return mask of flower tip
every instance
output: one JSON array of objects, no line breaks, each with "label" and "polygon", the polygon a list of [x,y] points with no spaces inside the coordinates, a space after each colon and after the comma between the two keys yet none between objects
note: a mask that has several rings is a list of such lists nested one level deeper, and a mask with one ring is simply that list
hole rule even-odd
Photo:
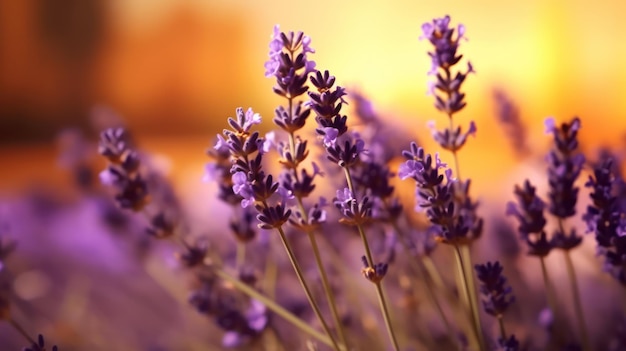
[{"label": "flower tip", "polygon": [[469,135],[473,135],[474,137],[477,132],[477,128],[476,125],[474,121],[470,121],[470,124],[469,129],[467,133]]},{"label": "flower tip", "polygon": [[554,132],[556,128],[556,125],[554,117],[547,117],[544,121],[545,130],[545,134],[550,134]]}]

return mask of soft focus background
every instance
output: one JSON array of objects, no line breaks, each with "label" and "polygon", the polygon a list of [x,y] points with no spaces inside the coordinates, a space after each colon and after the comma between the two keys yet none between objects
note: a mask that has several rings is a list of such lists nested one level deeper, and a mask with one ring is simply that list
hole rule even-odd
[{"label": "soft focus background", "polygon": [[[357,88],[373,99],[377,109],[388,112],[417,134],[425,134],[425,120],[439,118],[426,91],[426,74],[430,64],[426,56],[427,44],[418,40],[422,22],[446,14],[468,26],[467,41],[461,49],[479,72],[466,83],[469,106],[461,116],[477,120],[480,137],[470,145],[470,151],[495,160],[494,167],[508,160],[491,151],[504,140],[494,122],[493,88],[504,88],[520,106],[523,119],[529,123],[531,136],[542,139],[542,119],[551,114],[562,120],[577,114],[583,118],[583,141],[588,144],[615,143],[622,138],[626,101],[622,97],[626,79],[623,11],[625,5],[619,1],[595,1],[591,9],[587,1],[550,2],[542,1],[420,1],[360,2],[323,0],[315,2],[293,1],[157,0],[99,1],[63,0],[55,1],[28,0],[0,2],[0,133],[2,164],[12,163],[14,171],[0,175],[2,190],[21,168],[20,184],[33,168],[43,169],[42,162],[25,162],[17,167],[14,152],[34,143],[48,145],[60,128],[70,125],[89,126],[88,117],[94,106],[105,105],[119,113],[138,136],[149,138],[197,138],[206,144],[237,106],[251,106],[268,118],[279,100],[270,92],[273,82],[262,75],[273,25],[279,23],[284,30],[302,30],[313,38],[314,58],[321,69],[329,69],[344,86]],[[186,149],[184,153],[200,155],[200,150]]]},{"label": "soft focus background", "polygon": [[[72,179],[58,165],[56,135],[70,125],[93,134],[93,112],[109,109],[122,117],[144,150],[161,156],[160,166],[173,180],[183,198],[192,198],[196,215],[212,219],[202,198],[212,191],[200,182],[206,150],[237,106],[252,107],[268,121],[280,100],[270,91],[274,81],[264,78],[264,63],[273,26],[280,23],[282,30],[301,30],[311,37],[318,69],[329,69],[341,85],[360,92],[371,98],[377,111],[389,118],[389,124],[405,129],[431,147],[427,120],[447,123],[432,105],[432,97],[426,95],[430,59],[425,55],[429,45],[419,40],[421,23],[450,13],[453,24],[465,23],[468,39],[460,49],[478,71],[465,84],[468,106],[459,116],[459,124],[474,119],[478,126],[477,138],[471,140],[461,155],[462,172],[474,180],[474,192],[485,198],[512,191],[512,182],[545,170],[533,163],[519,165],[497,121],[493,95],[495,88],[505,91],[516,104],[527,127],[531,150],[544,153],[549,139],[543,133],[543,118],[554,115],[558,122],[579,115],[582,119],[581,141],[584,151],[592,151],[603,145],[623,145],[626,128],[626,85],[625,4],[621,1],[549,1],[363,1],[131,0],[22,0],[0,2],[0,197],[13,201],[19,193],[37,197],[52,186],[69,189]],[[52,264],[39,247],[28,243],[24,248],[32,255],[41,256],[32,271],[19,265],[38,284],[70,286],[77,296],[47,296],[47,302],[74,306],[86,290],[98,290],[73,275],[41,278],[39,268]],[[64,239],[68,251],[90,250],[90,244],[81,245],[79,228],[71,212],[55,222],[59,229],[72,224],[77,233]],[[94,262],[110,261],[110,280],[124,272],[125,265],[110,258],[119,248],[107,241],[110,250],[93,258]],[[39,210],[18,203],[17,209],[1,213],[8,217],[25,211],[36,218]],[[67,341],[76,336],[62,326],[53,333]],[[176,313],[167,309],[151,319],[165,322]],[[17,233],[39,231],[37,222],[13,230]],[[82,320],[69,306],[65,320]],[[77,210],[87,224],[90,220],[88,207]],[[199,329],[196,315],[181,317]],[[512,196],[506,195],[490,206],[496,209]],[[0,326],[0,338],[15,333]],[[180,297],[186,290],[178,286],[171,294]],[[146,325],[145,332],[166,327]],[[152,283],[135,282],[145,290]],[[44,320],[57,318],[44,312]],[[108,301],[113,307],[122,302]]]}]

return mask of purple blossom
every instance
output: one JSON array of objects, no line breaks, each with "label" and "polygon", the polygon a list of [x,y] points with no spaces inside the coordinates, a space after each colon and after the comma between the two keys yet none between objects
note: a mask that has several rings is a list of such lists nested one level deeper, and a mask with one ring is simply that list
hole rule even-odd
[{"label": "purple blossom", "polygon": [[506,285],[506,279],[503,275],[503,268],[497,260],[495,263],[490,262],[475,265],[475,268],[480,285],[480,291],[485,311],[489,314],[498,318],[502,317],[502,316],[509,306],[514,300],[511,287]]},{"label": "purple blossom", "polygon": [[334,146],[336,143],[339,132],[336,128],[330,127],[325,127],[321,129],[324,132],[323,137],[323,142],[326,147]]},{"label": "purple blossom", "polygon": [[224,138],[221,134],[218,134],[217,137],[217,141],[215,145],[214,144],[214,149],[218,152],[228,152],[229,150],[228,144]]},{"label": "purple blossom", "polygon": [[220,180],[222,175],[222,169],[217,163],[213,162],[208,162],[205,166],[205,172],[202,178],[202,181],[206,183]]},{"label": "purple blossom", "polygon": [[548,165],[548,179],[550,188],[549,193],[550,212],[558,218],[563,219],[573,216],[576,212],[576,206],[579,188],[574,185],[581,171],[585,160],[583,155],[578,150],[578,143],[577,134],[580,127],[580,119],[574,118],[570,123],[563,123],[559,126],[556,126],[553,118],[547,118],[545,122],[547,132],[553,135],[554,141],[554,145],[547,157]]},{"label": "purple blossom", "polygon": [[234,193],[242,197],[241,206],[244,208],[255,202],[255,196],[254,191],[244,172],[237,172],[232,175],[232,180],[233,184],[232,188]]},{"label": "purple blossom", "polygon": [[265,77],[268,78],[275,75],[280,65],[280,56],[283,47],[283,43],[280,37],[280,27],[277,23],[274,27],[273,32],[269,46],[270,49],[269,54],[269,60],[265,64]]},{"label": "purple blossom", "polygon": [[[429,22],[422,25],[422,35],[419,39],[428,39],[432,45],[434,50],[427,53],[431,58],[431,68],[428,74],[436,77],[435,82],[428,82],[428,93],[435,96],[435,107],[439,110],[446,113],[450,117],[457,112],[464,108],[466,104],[464,100],[465,94],[460,91],[461,87],[468,74],[475,72],[473,67],[470,63],[464,72],[458,71],[452,73],[452,69],[461,59],[463,56],[457,53],[460,40],[464,38],[465,28],[462,24],[458,26],[456,38],[454,35],[454,29],[449,27],[450,21],[450,17],[446,16],[442,18],[437,18]],[[443,96],[436,93],[438,92],[443,93]]]},{"label": "purple blossom", "polygon": [[398,175],[401,180],[404,180],[410,177],[413,178],[417,176],[421,172],[425,169],[422,163],[415,160],[407,160],[399,166]]},{"label": "purple blossom", "polygon": [[315,71],[315,62],[307,58],[307,54],[316,52],[310,47],[311,39],[301,32],[281,32],[279,26],[275,26],[270,44],[269,60],[265,64],[265,77],[275,77],[277,85],[274,88],[274,92],[287,98],[292,99],[305,93],[308,89],[305,85],[309,74]]}]

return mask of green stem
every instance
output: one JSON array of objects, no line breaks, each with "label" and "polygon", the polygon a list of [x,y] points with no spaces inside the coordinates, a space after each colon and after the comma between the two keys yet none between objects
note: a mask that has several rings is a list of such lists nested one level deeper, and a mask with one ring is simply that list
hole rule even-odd
[{"label": "green stem", "polygon": [[[391,321],[387,305],[381,283],[380,281],[375,283],[380,306],[389,336],[395,351],[399,351],[400,350]],[[362,226],[357,223],[357,229],[362,240],[365,251],[368,264],[369,267],[374,267],[374,262],[369,243]],[[356,199],[356,195],[351,175],[348,167],[343,167],[348,187],[354,198]]]},{"label": "green stem", "polygon": [[[426,289],[429,296],[433,302],[439,315],[445,326],[451,342],[456,344],[456,339],[452,328],[439,301],[432,285],[434,279],[429,276],[428,270],[424,267],[423,258],[419,261],[411,259],[408,260],[409,264],[415,273],[420,273],[425,277],[424,281],[427,289]],[[393,227],[397,234],[403,247],[408,254],[409,251],[409,243],[407,242],[403,232],[398,225],[397,220],[392,221]],[[426,255],[421,257],[427,257]]]},{"label": "green stem", "polygon": [[391,323],[390,314],[387,305],[382,285],[380,281],[375,283],[375,284],[379,301],[383,314],[384,321],[390,338],[392,342],[395,351],[399,351],[400,349]]},{"label": "green stem", "polygon": [[483,347],[486,347],[485,342],[483,336],[482,325],[480,319],[480,314],[479,299],[476,292],[477,291],[474,278],[472,266],[471,254],[470,249],[470,245],[463,245],[460,249],[464,261],[467,268],[467,272],[469,272],[468,283],[469,292],[470,300],[470,304],[472,304],[474,321],[478,329],[479,335],[481,338],[481,343]]},{"label": "green stem", "polygon": [[348,345],[346,336],[336,304],[332,290],[330,286],[326,272],[321,261],[321,257],[315,236],[312,232],[308,231],[307,233],[309,237],[313,251],[316,263],[318,267],[322,281],[323,287],[336,325],[341,342],[344,345],[348,348]]},{"label": "green stem", "polygon": [[435,286],[443,292],[447,292],[447,289],[439,271],[430,256],[423,256],[422,259],[425,268],[435,284]]},{"label": "green stem", "polygon": [[236,266],[238,269],[242,268],[245,262],[245,260],[246,244],[243,242],[237,241],[236,252]]},{"label": "green stem", "polygon": [[549,306],[553,314],[554,320],[556,325],[554,329],[556,338],[560,340],[559,324],[558,326],[560,314],[556,297],[553,287],[550,280],[545,262],[545,257],[540,256],[540,260],[545,289],[546,289],[546,294]]},{"label": "green stem", "polygon": [[304,290],[308,300],[316,315],[322,325],[323,329],[327,333],[331,340],[335,350],[340,350],[340,348],[332,334],[328,325],[323,317],[321,312],[317,304],[314,299],[309,287],[305,280],[304,275],[300,266],[281,226],[277,228],[284,246],[301,285]]},{"label": "green stem", "polygon": [[564,250],[567,270],[571,286],[572,294],[573,292],[575,310],[579,326],[579,330],[581,334],[582,344],[586,351],[590,351],[591,349],[589,342],[587,330],[585,323],[585,319],[581,301],[580,296],[575,269],[571,257],[569,250]]},{"label": "green stem", "polygon": [[505,329],[504,321],[502,316],[498,316],[497,318],[498,320],[500,331],[501,339],[505,341],[507,340],[507,337]]},{"label": "green stem", "polygon": [[233,277],[224,271],[218,268],[214,268],[215,274],[222,279],[231,283],[234,287],[240,291],[264,304],[269,309],[311,337],[329,346],[334,347],[338,350],[340,350],[332,339],[316,330],[296,316],[276,303],[276,302],[257,291],[248,285]]},{"label": "green stem", "polygon": [[35,340],[31,337],[19,323],[12,318],[8,318],[8,323],[26,339],[29,343],[33,344],[37,344]]},{"label": "green stem", "polygon": [[[314,255],[316,264],[322,280],[322,283],[325,293],[339,336],[341,342],[346,348],[350,348],[347,342],[346,334],[337,308],[335,299],[322,261],[315,236],[312,230],[306,230]],[[308,214],[304,206],[302,196],[296,196],[297,202],[304,221],[308,224]],[[289,133],[289,142],[292,155],[296,154],[295,138],[293,133]],[[297,183],[299,181],[298,168],[294,166],[293,173]],[[289,114],[292,114],[292,98],[289,99]]]},{"label": "green stem", "polygon": [[265,289],[272,300],[276,299],[275,298],[275,294],[278,271],[278,266],[275,255],[273,253],[274,248],[272,244],[272,237],[270,237],[267,244],[268,246],[267,250],[270,254],[267,257],[265,268],[265,276],[264,283]]},{"label": "green stem", "polygon": [[467,273],[465,266],[463,262],[463,256],[460,249],[458,245],[454,245],[455,255],[457,266],[460,271],[462,288],[464,291],[466,299],[469,301],[470,313],[473,318],[472,327],[480,349],[482,351],[486,351],[485,343],[483,337],[481,328],[479,312],[476,304],[472,302],[469,283],[469,279],[473,279],[473,277]]}]

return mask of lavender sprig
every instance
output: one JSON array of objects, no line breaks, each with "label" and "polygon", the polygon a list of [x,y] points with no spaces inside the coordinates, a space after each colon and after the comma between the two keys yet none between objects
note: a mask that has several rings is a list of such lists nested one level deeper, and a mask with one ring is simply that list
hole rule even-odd
[{"label": "lavender sprig", "polygon": [[552,240],[554,247],[563,249],[572,293],[574,298],[574,305],[582,341],[585,350],[591,350],[589,343],[582,304],[575,270],[570,251],[582,243],[582,237],[577,234],[574,227],[567,235],[564,224],[566,219],[575,215],[579,189],[574,184],[579,176],[585,161],[584,156],[578,152],[578,133],[581,123],[579,118],[575,117],[571,122],[562,124],[557,127],[553,118],[546,119],[545,123],[547,132],[552,134],[554,138],[554,147],[548,155],[549,166],[548,170],[549,192],[550,205],[549,209],[552,214],[558,218],[559,225],[554,234]]},{"label": "lavender sprig", "polygon": [[[466,106],[465,95],[461,90],[462,85],[469,74],[474,72],[473,66],[468,61],[466,70],[453,72],[454,68],[461,60],[463,56],[458,53],[459,45],[465,34],[465,26],[460,23],[456,29],[450,27],[450,16],[445,16],[423,24],[421,39],[427,39],[433,47],[433,51],[428,52],[432,63],[429,75],[435,75],[435,81],[429,83],[429,91],[435,98],[435,107],[447,115],[449,123],[448,127],[441,131],[433,130],[432,135],[439,145],[453,154],[456,177],[459,181],[456,188],[450,189],[459,208],[458,212],[467,214],[462,217],[465,221],[456,231],[471,230],[476,239],[482,231],[482,221],[476,213],[476,204],[469,199],[469,180],[465,184],[461,180],[458,152],[465,144],[470,135],[475,135],[476,131],[475,123],[471,120],[466,132],[460,126],[454,127],[453,115],[459,112]],[[455,251],[459,254],[457,270],[463,274],[464,280],[466,303],[469,307],[473,320],[473,327],[480,349],[485,351],[486,347],[482,333],[476,291],[471,269],[471,253],[468,245],[459,246],[455,245]],[[470,273],[469,278],[464,272]]]},{"label": "lavender sprig", "polygon": [[525,156],[530,152],[527,141],[527,130],[520,117],[519,109],[511,98],[504,90],[496,89],[493,94],[495,105],[496,115],[508,139],[511,143],[516,156],[521,157]]},{"label": "lavender sprig", "polygon": [[495,317],[498,321],[500,329],[500,341],[510,340],[507,336],[503,320],[503,316],[507,309],[516,300],[512,295],[512,291],[511,287],[506,285],[506,279],[503,274],[503,268],[498,261],[495,262],[488,262],[485,264],[479,264],[475,265],[477,277],[481,284],[480,291],[485,312]]},{"label": "lavender sprig", "polygon": [[554,246],[567,251],[577,247],[583,240],[573,229],[569,234],[565,233],[563,224],[564,220],[575,215],[579,189],[574,184],[580,173],[585,160],[583,155],[577,151],[578,147],[577,133],[580,127],[580,118],[574,118],[570,123],[562,123],[558,128],[553,118],[549,118],[545,120],[546,132],[552,134],[554,138],[554,147],[547,156],[549,166],[548,170],[549,194],[549,211],[559,219],[559,226],[553,237]]},{"label": "lavender sprig", "polygon": [[465,211],[463,206],[459,205],[454,197],[454,190],[459,182],[451,176],[451,170],[439,158],[437,153],[434,157],[412,142],[410,150],[403,151],[403,156],[407,159],[399,168],[398,176],[403,180],[411,177],[416,183],[416,211],[425,211],[427,217],[436,230],[436,236],[440,242],[455,246],[466,245],[476,238],[481,233],[482,221],[473,216],[472,211]]},{"label": "lavender sprig", "polygon": [[259,228],[277,230],[283,243],[296,274],[311,306],[336,350],[341,350],[328,325],[323,317],[319,308],[304,277],[302,270],[291,247],[288,242],[283,227],[290,217],[292,212],[288,207],[287,200],[294,196],[286,191],[279,183],[274,181],[273,175],[265,173],[262,167],[264,150],[263,149],[264,140],[259,135],[257,131],[251,132],[252,125],[260,123],[261,117],[250,109],[245,112],[239,107],[236,111],[236,119],[229,118],[228,122],[232,129],[223,131],[223,139],[230,151],[232,165],[231,172],[233,176],[233,193],[240,195],[243,199],[241,203],[242,207],[253,205],[258,212]]},{"label": "lavender sprig", "polygon": [[[269,66],[277,66],[275,71],[267,76],[276,78],[277,84],[274,88],[274,92],[287,99],[288,105],[278,107],[275,112],[274,123],[288,134],[289,144],[279,143],[278,149],[284,169],[280,177],[282,186],[295,197],[298,204],[298,208],[289,222],[297,228],[303,230],[308,236],[322,283],[339,336],[340,341],[345,347],[349,347],[341,318],[336,305],[334,294],[331,288],[318,246],[314,231],[325,221],[326,217],[325,211],[322,206],[323,199],[307,210],[304,203],[304,199],[310,196],[315,188],[314,178],[322,173],[316,164],[312,162],[313,170],[312,174],[300,167],[307,157],[309,153],[306,140],[302,140],[296,133],[303,128],[311,112],[309,105],[305,105],[302,100],[295,101],[296,98],[308,91],[307,81],[310,73],[314,72],[315,62],[309,59],[307,54],[315,52],[310,46],[311,38],[300,32],[279,33],[277,25],[274,31],[273,39],[270,45],[270,57]],[[280,57],[278,61],[273,61]]]},{"label": "lavender sprig", "polygon": [[341,222],[356,226],[362,241],[365,252],[364,266],[362,270],[363,276],[375,285],[381,310],[390,340],[395,350],[399,351],[399,347],[389,313],[381,282],[387,272],[387,263],[375,263],[363,225],[372,219],[372,204],[367,196],[361,197],[357,196],[353,177],[351,173],[361,161],[361,157],[365,152],[365,143],[357,133],[348,133],[347,116],[341,114],[341,108],[345,102],[342,97],[346,95],[345,89],[339,86],[335,86],[335,77],[331,75],[328,70],[323,73],[318,71],[310,80],[317,89],[317,92],[309,92],[310,101],[309,103],[316,116],[315,119],[318,124],[317,133],[323,140],[323,146],[326,151],[327,159],[343,169],[345,176],[347,188],[337,191],[336,205],[343,215]]},{"label": "lavender sprig", "polygon": [[521,237],[529,247],[529,255],[542,258],[548,255],[553,248],[553,243],[547,239],[547,236],[544,230],[546,224],[546,220],[544,215],[545,203],[536,193],[536,188],[531,184],[529,180],[525,180],[523,186],[515,185],[514,192],[517,199],[517,204],[511,202],[507,203],[506,211],[506,215],[515,216],[519,223],[518,230]]},{"label": "lavender sprig", "polygon": [[[443,148],[452,152],[455,159],[457,178],[461,179],[459,172],[457,153],[465,144],[468,136],[476,133],[476,127],[473,120],[466,132],[462,132],[461,126],[454,128],[453,121],[453,115],[466,107],[465,94],[461,92],[462,84],[470,73],[474,72],[473,66],[468,62],[467,68],[464,72],[458,71],[453,74],[452,69],[459,63],[463,56],[457,52],[465,33],[465,25],[459,24],[455,34],[455,29],[450,27],[450,17],[446,16],[442,18],[436,18],[422,25],[422,35],[419,39],[427,39],[432,45],[434,50],[427,53],[431,58],[431,69],[428,75],[435,75],[436,80],[429,83],[429,91],[435,98],[435,107],[446,114],[449,120],[449,126],[442,131],[433,131],[434,138]],[[444,93],[443,96],[436,92]]]},{"label": "lavender sprig", "polygon": [[604,270],[610,274],[622,285],[626,287],[626,235],[622,235],[626,230],[626,224],[624,220],[624,213],[614,192],[617,184],[612,160],[608,159],[596,166],[585,185],[592,189],[590,196],[592,203],[588,206],[584,217],[589,231],[594,233],[599,254],[604,257]]}]

